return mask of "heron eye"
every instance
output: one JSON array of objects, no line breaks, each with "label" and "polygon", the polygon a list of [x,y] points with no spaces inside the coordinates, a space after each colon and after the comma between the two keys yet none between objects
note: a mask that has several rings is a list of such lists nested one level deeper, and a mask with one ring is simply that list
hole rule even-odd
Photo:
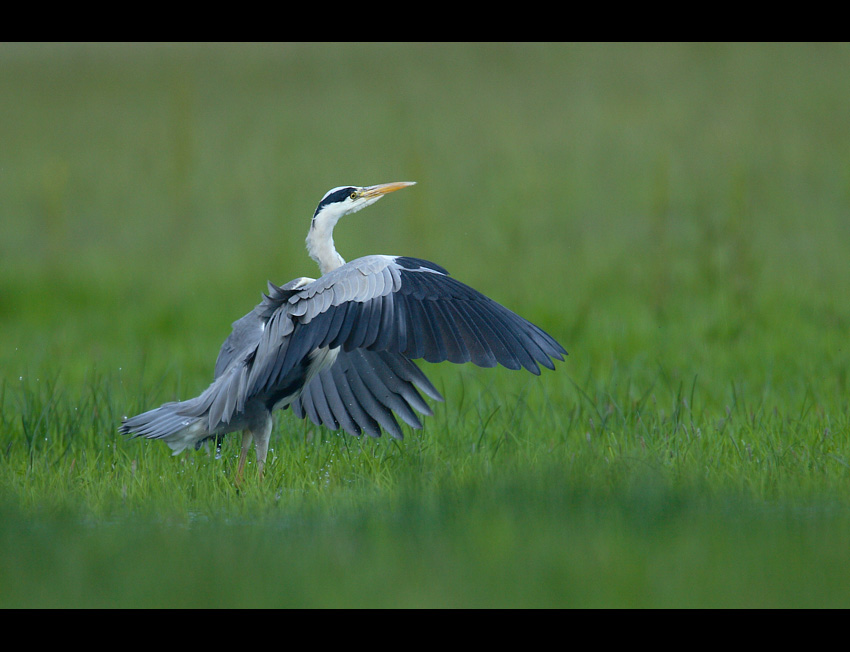
[{"label": "heron eye", "polygon": [[356,191],[352,191],[349,198],[353,200],[357,198],[357,193]]}]

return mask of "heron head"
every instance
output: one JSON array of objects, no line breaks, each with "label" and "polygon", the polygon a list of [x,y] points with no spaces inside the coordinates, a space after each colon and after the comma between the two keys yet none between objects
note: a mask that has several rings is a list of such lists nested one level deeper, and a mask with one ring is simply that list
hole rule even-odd
[{"label": "heron head", "polygon": [[342,216],[355,212],[374,203],[387,194],[415,184],[415,182],[394,182],[364,187],[348,186],[333,188],[327,192],[319,203],[313,217],[313,224],[321,215],[322,221],[326,219],[334,224]]},{"label": "heron head", "polygon": [[396,182],[365,187],[347,186],[332,189],[326,193],[316,208],[306,240],[308,253],[319,265],[322,274],[326,274],[344,264],[344,260],[335,249],[333,239],[333,229],[340,218],[374,203],[386,194],[414,184],[414,182]]}]

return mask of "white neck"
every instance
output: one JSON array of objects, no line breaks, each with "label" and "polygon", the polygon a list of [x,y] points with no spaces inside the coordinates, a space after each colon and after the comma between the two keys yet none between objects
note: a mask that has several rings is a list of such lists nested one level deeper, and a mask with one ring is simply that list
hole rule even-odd
[{"label": "white neck", "polygon": [[325,211],[317,216],[312,222],[306,241],[307,250],[311,258],[316,261],[323,275],[345,264],[344,260],[335,249],[333,237],[333,229],[339,219],[343,215],[337,215],[331,212]]}]

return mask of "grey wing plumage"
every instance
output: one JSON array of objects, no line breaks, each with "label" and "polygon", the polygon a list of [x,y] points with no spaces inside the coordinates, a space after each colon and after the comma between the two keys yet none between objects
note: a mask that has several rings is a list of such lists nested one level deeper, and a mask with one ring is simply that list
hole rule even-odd
[{"label": "grey wing plumage", "polygon": [[256,309],[233,323],[231,333],[221,347],[214,369],[214,377],[218,379],[239,354],[250,347],[254,347],[258,344],[263,331],[264,324]]},{"label": "grey wing plumage", "polygon": [[[300,278],[280,288],[269,283],[269,293],[253,311],[233,324],[233,331],[222,347],[216,366],[216,382],[198,399],[197,413],[207,412],[211,428],[241,410],[248,398],[256,396],[276,397],[297,389],[294,383],[306,382],[300,396],[294,398],[293,409],[300,417],[308,416],[315,423],[357,434],[363,431],[376,436],[382,427],[395,436],[402,434],[392,411],[413,427],[420,427],[414,409],[425,415],[431,412],[416,389],[435,399],[443,399],[411,360],[421,358],[431,362],[471,362],[484,368],[498,365],[539,374],[541,365],[554,370],[553,360],[562,360],[566,352],[548,333],[489,298],[449,276],[442,267],[420,259],[384,256],[369,256],[350,262],[312,282]],[[308,377],[307,364],[318,349],[340,349],[335,363]]]},{"label": "grey wing plumage", "polygon": [[405,257],[369,256],[351,262],[296,291],[281,304],[293,326],[285,344],[274,351],[267,351],[261,365],[255,363],[249,383],[253,392],[272,387],[293,368],[294,364],[316,348],[327,347],[349,352],[358,349],[396,352],[409,359],[422,358],[429,362],[470,362],[483,367],[502,365],[511,369],[524,368],[535,374],[540,374],[539,364],[554,370],[553,360],[562,360],[566,352],[557,341],[540,328],[470,287],[454,279],[441,267],[427,261]]},{"label": "grey wing plumage", "polygon": [[398,353],[363,349],[355,349],[349,352],[341,352],[332,366],[323,370],[305,386],[299,398],[292,403],[293,412],[300,418],[309,417],[312,422],[336,430],[343,429],[350,434],[359,435],[364,432],[373,437],[380,436],[381,427],[395,438],[402,439],[402,430],[394,417],[393,411],[408,425],[418,429],[422,426],[414,410],[429,417],[433,412],[418,392],[417,388],[434,400],[442,401],[443,397],[415,364]]},{"label": "grey wing plumage", "polygon": [[553,360],[563,360],[566,350],[545,331],[474,289],[450,277],[444,268],[427,261],[412,258],[398,257],[395,262],[400,267],[401,287],[393,298],[393,309],[396,315],[396,339],[390,346],[411,358],[423,358],[430,362],[448,361],[459,363],[470,361],[479,366],[490,367],[499,364],[511,369],[524,368],[539,376],[538,364],[554,370]]},{"label": "grey wing plumage", "polygon": [[263,300],[256,308],[232,324],[232,331],[221,347],[215,366],[214,377],[218,378],[228,367],[231,363],[247,350],[256,348],[263,336],[267,322],[285,303],[292,296],[297,293],[294,288],[302,286],[313,279],[298,278],[282,286],[268,282],[269,293],[263,295]]}]

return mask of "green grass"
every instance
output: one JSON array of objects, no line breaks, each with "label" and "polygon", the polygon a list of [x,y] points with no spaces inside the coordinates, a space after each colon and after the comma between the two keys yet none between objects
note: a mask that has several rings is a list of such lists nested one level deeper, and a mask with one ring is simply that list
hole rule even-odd
[{"label": "green grass", "polygon": [[[850,228],[850,48],[842,45],[1,45],[0,58],[0,607],[850,607],[850,350],[850,274],[846,274]],[[203,390],[231,322],[255,306],[266,283],[317,274],[303,247],[309,218],[320,196],[333,185],[417,180],[419,184],[339,224],[336,245],[347,259],[373,252],[425,257],[545,328],[571,352],[566,362],[541,375],[447,365],[425,367],[448,401],[403,441],[346,438],[280,413],[264,480],[233,488],[238,437],[221,448],[174,456],[159,442],[124,439],[116,431],[120,418]]]}]

